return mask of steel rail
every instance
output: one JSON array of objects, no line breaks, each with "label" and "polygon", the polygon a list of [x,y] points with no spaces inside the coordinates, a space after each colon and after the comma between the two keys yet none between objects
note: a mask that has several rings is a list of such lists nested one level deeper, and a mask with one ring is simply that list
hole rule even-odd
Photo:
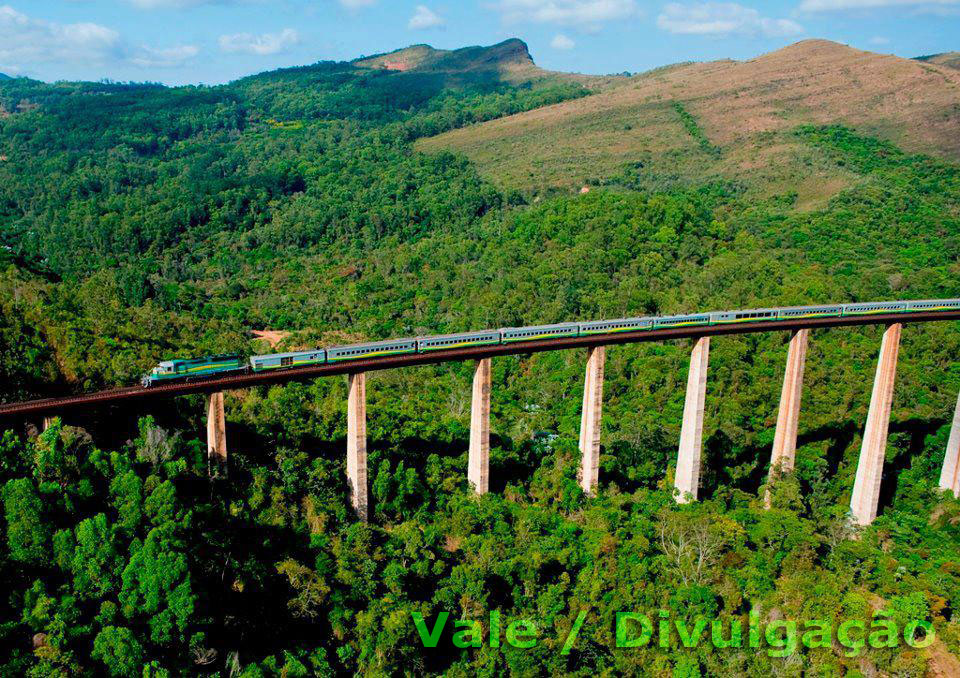
[{"label": "steel rail", "polygon": [[853,326],[960,320],[960,310],[950,311],[892,313],[863,316],[807,318],[726,325],[706,325],[636,331],[610,335],[596,335],[539,340],[506,344],[477,346],[402,355],[385,356],[264,373],[240,373],[195,381],[161,385],[148,388],[137,386],[76,395],[0,405],[0,417],[55,414],[120,401],[156,399],[293,382],[301,382],[329,376],[457,361],[558,350],[699,337]]}]

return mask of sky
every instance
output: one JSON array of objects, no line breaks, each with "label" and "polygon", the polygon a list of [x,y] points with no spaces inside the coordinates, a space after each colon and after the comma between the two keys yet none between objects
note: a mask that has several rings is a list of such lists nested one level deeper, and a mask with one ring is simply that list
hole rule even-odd
[{"label": "sky", "polygon": [[493,44],[514,36],[526,41],[537,64],[551,70],[599,74],[642,71],[679,61],[750,58],[806,38],[825,38],[867,50],[907,57],[960,50],[960,0],[782,0],[727,2],[670,2],[643,0],[0,0],[0,72],[46,80],[86,80],[147,81],[174,84],[217,84],[262,71],[325,60],[346,60],[422,43],[445,49]]}]

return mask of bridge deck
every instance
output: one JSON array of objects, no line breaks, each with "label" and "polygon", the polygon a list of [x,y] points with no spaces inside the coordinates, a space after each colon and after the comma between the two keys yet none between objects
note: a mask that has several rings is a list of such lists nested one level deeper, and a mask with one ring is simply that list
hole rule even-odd
[{"label": "bridge deck", "polygon": [[611,335],[559,338],[502,345],[467,347],[421,354],[385,356],[342,363],[307,367],[276,372],[228,375],[195,382],[168,384],[147,388],[136,386],[85,394],[0,405],[0,416],[51,415],[70,410],[127,400],[141,400],[204,393],[297,381],[306,381],[327,376],[421,365],[565,349],[722,335],[880,324],[928,322],[960,319],[960,310],[950,311],[881,314],[868,316],[813,318],[731,325],[701,326],[640,331]]}]

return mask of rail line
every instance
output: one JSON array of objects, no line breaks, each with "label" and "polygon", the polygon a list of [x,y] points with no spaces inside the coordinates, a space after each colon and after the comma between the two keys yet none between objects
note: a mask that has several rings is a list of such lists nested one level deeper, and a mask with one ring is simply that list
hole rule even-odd
[{"label": "rail line", "polygon": [[155,399],[317,379],[321,377],[439,363],[567,349],[713,336],[849,326],[903,324],[952,320],[960,320],[960,310],[950,311],[881,314],[866,316],[808,318],[772,321],[754,324],[699,326],[635,331],[620,334],[570,337],[485,346],[476,346],[434,351],[428,354],[409,354],[361,359],[345,363],[327,364],[267,373],[241,373],[193,382],[165,384],[147,388],[136,386],[83,394],[0,405],[0,417],[21,417],[31,415],[50,415],[122,401]]}]

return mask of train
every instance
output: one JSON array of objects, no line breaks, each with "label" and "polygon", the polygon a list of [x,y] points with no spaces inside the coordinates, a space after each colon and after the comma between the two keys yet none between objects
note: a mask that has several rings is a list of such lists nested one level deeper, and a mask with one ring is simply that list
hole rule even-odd
[{"label": "train", "polygon": [[757,323],[825,317],[844,317],[960,310],[960,299],[896,301],[736,310],[684,315],[654,316],[509,328],[413,338],[388,340],[327,348],[253,356],[246,360],[235,354],[208,356],[203,358],[166,360],[160,363],[141,379],[141,385],[146,388],[169,382],[201,380],[217,375],[249,372],[256,373],[354,361],[383,356],[433,352],[465,347],[513,344],[535,341],[694,326],[710,326],[745,323]]}]

